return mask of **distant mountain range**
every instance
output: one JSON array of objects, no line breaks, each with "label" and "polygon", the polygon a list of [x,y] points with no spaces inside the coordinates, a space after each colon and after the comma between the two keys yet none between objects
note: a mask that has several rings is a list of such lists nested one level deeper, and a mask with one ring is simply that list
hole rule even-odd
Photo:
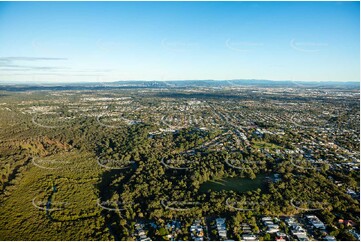
[{"label": "distant mountain range", "polygon": [[288,81],[255,80],[247,80],[241,79],[239,80],[187,80],[165,81],[126,81],[104,82],[94,82],[72,83],[22,83],[0,82],[0,90],[11,91],[25,91],[48,90],[81,90],[86,89],[90,90],[122,88],[181,88],[204,87],[212,88],[233,87],[240,87],[244,86],[251,87],[265,87],[270,88],[274,87],[281,88],[325,88],[356,89],[360,89],[360,82],[330,82]]}]

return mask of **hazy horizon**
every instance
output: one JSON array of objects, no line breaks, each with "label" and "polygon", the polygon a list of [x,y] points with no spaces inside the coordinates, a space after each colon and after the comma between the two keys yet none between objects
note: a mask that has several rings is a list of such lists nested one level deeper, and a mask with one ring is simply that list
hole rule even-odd
[{"label": "hazy horizon", "polygon": [[312,81],[303,80],[299,81],[289,80],[281,80],[259,79],[231,79],[227,80],[223,79],[198,79],[176,80],[137,80],[120,80],[98,81],[53,81],[49,82],[45,81],[14,81],[0,80],[0,84],[10,85],[12,84],[17,85],[21,84],[22,85],[26,84],[33,85],[58,85],[62,84],[66,85],[81,84],[111,84],[125,82],[123,83],[130,82],[150,82],[148,83],[155,82],[161,83],[174,82],[222,82],[243,81],[247,82],[252,81],[258,82],[283,83],[289,83],[287,82],[298,84],[303,84],[301,83],[308,84],[316,83],[325,84],[343,84],[341,83],[348,84],[360,84],[360,82],[358,81]]}]

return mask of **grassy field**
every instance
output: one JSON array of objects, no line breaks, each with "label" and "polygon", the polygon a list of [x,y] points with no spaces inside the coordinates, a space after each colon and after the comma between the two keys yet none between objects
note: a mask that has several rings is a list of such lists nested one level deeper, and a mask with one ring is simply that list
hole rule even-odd
[{"label": "grassy field", "polygon": [[224,178],[222,179],[209,181],[202,184],[200,188],[200,192],[206,192],[209,190],[218,191],[225,190],[229,191],[231,190],[237,192],[245,192],[253,190],[260,188],[260,189],[264,188],[266,184],[265,180],[266,174],[260,174],[253,180],[248,178],[232,177]]}]

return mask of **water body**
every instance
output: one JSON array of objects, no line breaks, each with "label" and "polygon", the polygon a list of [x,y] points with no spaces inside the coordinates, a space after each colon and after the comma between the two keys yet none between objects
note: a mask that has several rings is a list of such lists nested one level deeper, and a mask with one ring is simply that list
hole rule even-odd
[{"label": "water body", "polygon": [[218,191],[222,191],[222,190],[239,192],[240,193],[255,190],[259,188],[263,191],[267,186],[268,181],[267,177],[272,177],[273,174],[258,174],[255,179],[235,177],[228,177],[216,180],[208,181],[200,185],[200,192],[204,193],[209,191],[207,190]]}]

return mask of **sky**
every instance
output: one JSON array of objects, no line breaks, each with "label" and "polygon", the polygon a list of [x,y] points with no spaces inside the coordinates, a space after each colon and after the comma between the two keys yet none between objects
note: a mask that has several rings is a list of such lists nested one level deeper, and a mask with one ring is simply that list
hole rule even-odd
[{"label": "sky", "polygon": [[204,80],[255,79],[309,81],[360,81],[360,9],[359,2],[0,2],[0,81],[69,82],[97,81],[101,82],[125,80]]}]

